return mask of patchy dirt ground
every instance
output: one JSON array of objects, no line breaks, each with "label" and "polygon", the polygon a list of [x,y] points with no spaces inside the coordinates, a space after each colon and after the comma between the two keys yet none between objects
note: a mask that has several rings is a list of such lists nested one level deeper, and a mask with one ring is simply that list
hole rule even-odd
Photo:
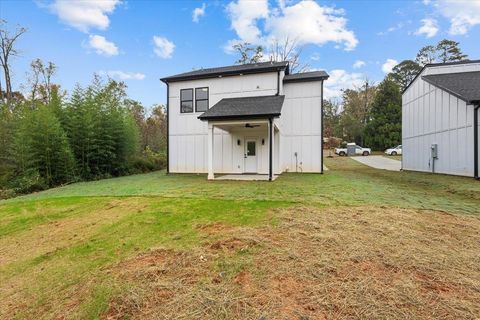
[{"label": "patchy dirt ground", "polygon": [[109,308],[103,315],[104,319],[342,319],[479,319],[480,310],[480,218],[452,215],[440,212],[382,207],[368,207],[317,209],[298,207],[278,210],[273,213],[283,218],[277,226],[257,228],[234,228],[220,224],[198,226],[204,234],[203,242],[194,250],[186,252],[155,249],[125,261],[108,270],[114,277],[120,293],[111,300]]}]

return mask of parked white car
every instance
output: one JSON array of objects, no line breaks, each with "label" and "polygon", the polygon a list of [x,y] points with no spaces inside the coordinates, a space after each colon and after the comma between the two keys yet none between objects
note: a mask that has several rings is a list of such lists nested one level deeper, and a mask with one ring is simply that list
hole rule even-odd
[{"label": "parked white car", "polygon": [[364,148],[355,144],[356,143],[347,143],[347,148],[335,148],[335,154],[339,155],[340,156],[346,156],[348,153],[348,147],[354,147],[355,149],[355,155],[360,155],[367,156],[371,154],[371,148]]},{"label": "parked white car", "polygon": [[393,156],[397,155],[401,155],[402,153],[402,145],[399,145],[393,148],[390,148],[386,150],[385,149],[385,154]]}]

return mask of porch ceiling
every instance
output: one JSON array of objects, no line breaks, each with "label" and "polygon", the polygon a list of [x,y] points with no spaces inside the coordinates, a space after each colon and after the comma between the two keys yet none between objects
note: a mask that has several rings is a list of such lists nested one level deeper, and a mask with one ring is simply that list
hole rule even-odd
[{"label": "porch ceiling", "polygon": [[265,132],[268,128],[268,124],[267,122],[263,123],[255,122],[249,123],[248,121],[244,121],[240,123],[239,122],[235,123],[221,123],[217,124],[213,121],[210,122],[216,127],[229,132],[233,131],[238,132],[243,132],[245,133],[262,131]]}]

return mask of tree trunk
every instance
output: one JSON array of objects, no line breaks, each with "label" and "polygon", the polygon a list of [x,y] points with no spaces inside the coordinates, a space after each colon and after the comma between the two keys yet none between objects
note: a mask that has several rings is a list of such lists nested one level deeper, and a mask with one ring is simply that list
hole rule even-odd
[{"label": "tree trunk", "polygon": [[10,102],[11,96],[11,84],[9,71],[8,64],[4,63],[6,64],[3,66],[5,78],[6,86],[5,91],[6,89],[6,97],[7,103]]}]

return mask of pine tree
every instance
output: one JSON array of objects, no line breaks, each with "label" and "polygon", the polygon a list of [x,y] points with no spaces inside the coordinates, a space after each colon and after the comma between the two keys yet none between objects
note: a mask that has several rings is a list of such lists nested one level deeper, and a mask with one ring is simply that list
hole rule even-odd
[{"label": "pine tree", "polygon": [[392,79],[394,81],[399,85],[401,90],[404,90],[413,80],[422,69],[420,65],[414,61],[410,60],[405,60],[394,67],[392,71],[389,75]]},{"label": "pine tree", "polygon": [[386,79],[382,81],[378,87],[377,93],[373,102],[370,114],[370,120],[365,129],[365,140],[367,145],[375,150],[380,150],[397,145],[401,143],[401,109],[402,101],[400,87],[391,79],[387,77]]},{"label": "pine tree", "polygon": [[422,67],[427,64],[434,63],[442,63],[460,61],[467,59],[469,57],[465,54],[463,54],[459,46],[459,43],[452,40],[444,39],[438,42],[436,46],[430,45],[423,47],[418,53],[416,57],[416,62]]},{"label": "pine tree", "polygon": [[456,61],[460,61],[465,60],[468,56],[462,53],[461,49],[459,47],[459,43],[452,40],[443,39],[437,44],[436,49],[438,53],[438,59],[443,63]]},{"label": "pine tree", "polygon": [[436,54],[436,50],[434,46],[432,45],[428,45],[422,48],[421,48],[417,54],[416,59],[415,61],[421,66],[423,67],[424,65],[429,64],[436,62],[437,57]]}]

